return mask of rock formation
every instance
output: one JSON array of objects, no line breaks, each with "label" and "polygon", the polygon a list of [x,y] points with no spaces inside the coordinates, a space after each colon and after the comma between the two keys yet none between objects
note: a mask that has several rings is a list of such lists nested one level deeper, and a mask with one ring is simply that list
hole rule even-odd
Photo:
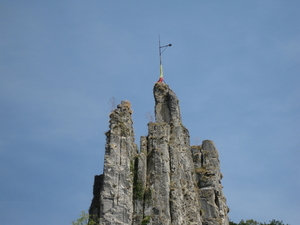
[{"label": "rock formation", "polygon": [[94,196],[89,212],[91,220],[96,221],[101,225],[182,225],[228,225],[228,208],[222,191],[220,167],[217,150],[212,141],[204,140],[200,146],[190,146],[189,132],[182,124],[178,99],[174,92],[165,83],[156,83],[154,87],[155,107],[155,122],[148,123],[148,136],[142,136],[140,140],[140,152],[134,142],[134,134],[132,123],[130,103],[124,100],[110,115],[110,129],[106,134],[104,169],[103,174],[95,177],[94,188],[93,192]]}]

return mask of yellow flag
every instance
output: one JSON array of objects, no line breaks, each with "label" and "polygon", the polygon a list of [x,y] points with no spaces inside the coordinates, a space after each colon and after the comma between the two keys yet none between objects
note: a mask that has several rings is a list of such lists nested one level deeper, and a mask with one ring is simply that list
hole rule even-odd
[{"label": "yellow flag", "polygon": [[160,66],[160,78],[163,78],[163,72],[162,63]]}]

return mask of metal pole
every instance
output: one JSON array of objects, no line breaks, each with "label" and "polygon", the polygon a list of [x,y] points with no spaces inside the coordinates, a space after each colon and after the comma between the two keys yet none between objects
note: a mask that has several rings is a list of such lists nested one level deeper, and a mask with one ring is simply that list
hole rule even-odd
[{"label": "metal pole", "polygon": [[159,37],[159,52],[160,66],[160,75],[161,79],[163,77],[162,66],[162,54],[165,50],[166,48],[172,46],[172,44],[168,44],[168,45],[161,46],[160,41],[160,35],[158,35]]},{"label": "metal pole", "polygon": [[[160,62],[161,64],[161,56],[163,52],[164,52],[167,47],[171,47],[172,45],[173,44],[163,45],[165,46],[160,46],[160,38],[159,41],[159,48]],[[163,48],[163,51],[160,50]]]},{"label": "metal pole", "polygon": [[162,52],[161,53],[160,39],[160,34],[159,37],[159,51],[160,63],[160,67],[162,64],[162,60],[161,56]]}]

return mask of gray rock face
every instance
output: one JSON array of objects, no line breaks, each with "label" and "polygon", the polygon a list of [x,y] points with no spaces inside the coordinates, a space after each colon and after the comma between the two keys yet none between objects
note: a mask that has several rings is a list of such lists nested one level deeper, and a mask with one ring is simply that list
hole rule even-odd
[{"label": "gray rock face", "polygon": [[131,111],[129,102],[122,102],[110,115],[110,129],[107,134],[105,158],[103,175],[95,176],[94,195],[89,212],[92,220],[97,221],[102,225],[126,225],[143,225],[147,224],[160,225],[228,225],[228,208],[222,191],[220,167],[217,150],[212,141],[205,140],[200,146],[190,146],[189,132],[182,124],[178,99],[174,92],[165,83],[156,83],[154,87],[155,107],[155,115],[156,121],[148,124],[148,136],[140,138],[140,153],[134,143],[134,134],[132,126]]},{"label": "gray rock face", "polygon": [[[134,134],[132,126],[130,103],[122,100],[122,102],[110,115],[110,129],[106,134],[107,139],[106,142],[106,147],[104,163],[104,172],[102,176],[102,180],[100,186],[96,191],[100,191],[100,200],[97,193],[93,197],[99,199],[99,212],[93,213],[98,210],[98,207],[91,206],[89,211],[92,212],[93,217],[98,216],[100,220],[100,224],[121,224],[123,225],[132,223],[133,209],[133,205],[132,201],[133,195],[133,177],[134,159],[137,153],[137,148],[135,143],[134,145]],[[96,201],[95,199],[93,204],[97,206]]]},{"label": "gray rock face", "polygon": [[220,171],[220,163],[218,157],[219,157],[217,149],[215,147],[213,142],[209,140],[204,140],[200,146],[191,146],[191,151],[194,163],[194,178],[196,185],[195,184],[198,194],[198,199],[200,204],[200,208],[201,218],[204,225],[214,225],[218,224],[223,225],[228,225],[228,215],[229,209],[226,204],[226,199],[222,191],[222,187],[221,183],[222,175]]}]

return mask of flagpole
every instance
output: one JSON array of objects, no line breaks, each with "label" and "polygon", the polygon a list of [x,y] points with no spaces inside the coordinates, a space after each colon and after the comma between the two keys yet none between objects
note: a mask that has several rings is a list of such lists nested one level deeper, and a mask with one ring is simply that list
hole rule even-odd
[{"label": "flagpole", "polygon": [[159,52],[160,68],[160,78],[158,82],[164,82],[163,75],[162,60],[162,54],[166,48],[172,46],[172,44],[168,44],[168,45],[161,46],[160,41],[160,35],[158,35],[159,37]]},{"label": "flagpole", "polygon": [[161,51],[160,38],[160,34],[159,37],[159,55],[160,63],[160,67],[162,64],[162,62],[161,53],[162,55]]}]

